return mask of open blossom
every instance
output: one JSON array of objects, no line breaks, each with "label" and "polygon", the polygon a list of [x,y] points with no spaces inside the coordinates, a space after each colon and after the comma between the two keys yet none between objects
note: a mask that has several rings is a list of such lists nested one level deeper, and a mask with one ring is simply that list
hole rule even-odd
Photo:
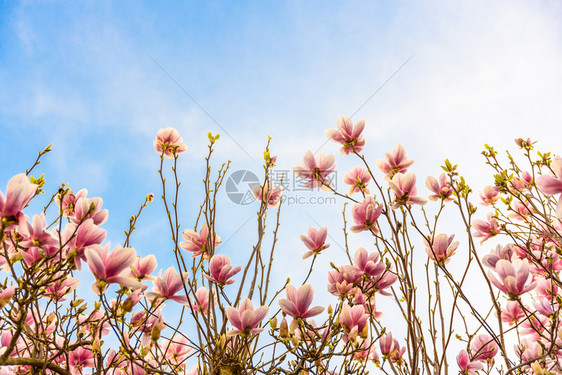
[{"label": "open blossom", "polygon": [[475,230],[474,237],[481,237],[482,239],[480,243],[481,244],[490,238],[500,233],[499,225],[496,219],[494,218],[491,212],[487,216],[487,221],[484,221],[476,219],[473,221],[472,225]]},{"label": "open blossom", "polygon": [[525,313],[521,307],[518,301],[508,301],[505,308],[501,310],[501,318],[503,322],[507,323],[511,326],[520,322],[525,317]]},{"label": "open blossom", "polygon": [[[555,177],[545,175],[541,176],[537,179],[537,186],[542,193],[549,195],[554,195],[562,193],[562,157],[556,157],[554,161],[551,164],[551,169],[554,171]],[[560,218],[562,218],[562,196],[559,196],[556,212],[556,215]]]},{"label": "open blossom", "polygon": [[134,278],[129,276],[129,267],[136,261],[136,251],[132,248],[123,248],[119,245],[109,254],[109,243],[103,248],[99,246],[87,248],[85,251],[86,261],[90,269],[96,278],[97,281],[93,284],[93,290],[97,293],[103,292],[107,284],[115,283],[133,288],[137,288],[143,285]]},{"label": "open blossom", "polygon": [[386,269],[385,263],[381,261],[380,254],[377,252],[368,253],[365,248],[358,248],[354,255],[354,267],[362,273],[365,277],[370,278],[379,279],[382,275]]},{"label": "open blossom", "polygon": [[496,355],[498,351],[498,347],[496,341],[486,334],[481,334],[476,337],[472,343],[471,347],[471,351],[473,356],[473,360],[484,362],[492,358]]},{"label": "open blossom", "polygon": [[515,298],[533,289],[536,284],[533,280],[533,276],[530,272],[530,267],[527,259],[522,260],[514,257],[511,260],[501,259],[496,262],[494,270],[497,276],[497,277],[490,271],[488,272],[488,276],[491,282],[499,289],[510,296],[511,298]]},{"label": "open blossom", "polygon": [[89,218],[79,225],[72,223],[67,224],[61,235],[63,243],[67,243],[67,248],[70,249],[69,255],[74,261],[76,267],[80,270],[81,266],[81,261],[86,261],[85,250],[90,247],[101,244],[106,236],[106,231],[93,223],[93,219]]},{"label": "open blossom", "polygon": [[367,187],[371,179],[371,175],[366,168],[356,166],[349,172],[344,175],[343,179],[344,183],[351,186],[349,192],[349,196],[356,192],[360,192],[367,196],[370,193]]},{"label": "open blossom", "polygon": [[231,265],[229,256],[223,255],[213,255],[209,263],[209,271],[210,275],[204,274],[207,279],[216,283],[221,286],[233,284],[234,280],[230,279],[242,269],[242,266],[232,267]]},{"label": "open blossom", "polygon": [[9,226],[5,224],[18,224],[23,217],[22,209],[26,206],[36,193],[38,185],[31,183],[25,174],[18,174],[10,179],[7,185],[5,197],[0,190],[0,219],[2,222],[1,227]]},{"label": "open blossom", "polygon": [[349,295],[356,288],[355,283],[361,279],[362,275],[361,271],[355,267],[350,265],[342,265],[336,270],[330,270],[328,273],[328,292],[339,297],[343,298]]},{"label": "open blossom", "polygon": [[92,198],[80,197],[76,201],[73,213],[70,216],[72,221],[77,224],[87,219],[92,219],[95,225],[100,225],[106,222],[108,215],[108,209],[102,209],[103,202],[102,198],[96,197]]},{"label": "open blossom", "polygon": [[206,314],[209,309],[210,302],[214,308],[218,302],[214,296],[209,290],[204,287],[200,287],[195,293],[195,300],[189,300],[188,306],[190,305],[193,310],[202,314]]},{"label": "open blossom", "polygon": [[344,337],[346,341],[350,339],[353,341],[356,336],[364,334],[364,331],[367,326],[369,318],[369,314],[365,312],[363,305],[358,305],[351,307],[347,304],[344,304],[340,313],[339,318],[340,323],[345,332]]},{"label": "open blossom", "polygon": [[490,268],[495,268],[497,261],[501,259],[511,260],[512,256],[515,254],[514,250],[515,246],[509,244],[504,246],[500,245],[497,245],[496,248],[491,251],[490,254],[485,255],[482,259],[483,264]]},{"label": "open blossom", "polygon": [[[192,258],[202,255],[207,259],[209,258],[209,252],[207,248],[207,241],[210,235],[210,231],[207,223],[204,223],[201,228],[199,234],[193,230],[189,229],[183,231],[182,236],[186,241],[181,242],[180,246],[185,250],[193,253]],[[214,240],[211,240],[211,245],[214,245],[215,247],[221,243],[221,239],[215,232],[214,236]]]},{"label": "open blossom", "polygon": [[189,346],[189,342],[188,338],[184,335],[179,334],[172,339],[164,339],[160,346],[165,354],[166,359],[176,364],[184,362],[187,356],[193,349]]},{"label": "open blossom", "polygon": [[461,374],[466,375],[477,375],[478,371],[482,369],[482,364],[477,361],[471,361],[468,354],[466,350],[462,350],[456,357],[459,368]]},{"label": "open blossom", "polygon": [[428,176],[426,180],[426,185],[434,194],[430,195],[429,198],[430,200],[435,201],[442,199],[448,201],[452,200],[451,196],[453,193],[453,189],[448,180],[447,179],[447,175],[444,173],[440,175],[439,180],[438,180],[431,176]]},{"label": "open blossom", "polygon": [[354,221],[356,225],[352,226],[350,230],[355,233],[368,230],[378,234],[379,229],[375,224],[379,217],[383,209],[383,205],[381,204],[377,206],[375,201],[373,197],[367,196],[361,204],[355,204],[352,209],[352,214]]},{"label": "open blossom", "polygon": [[250,299],[246,298],[241,303],[238,309],[231,306],[226,307],[226,314],[229,321],[235,328],[227,332],[228,336],[239,335],[245,337],[262,332],[264,329],[259,327],[261,323],[269,311],[269,307],[265,306],[262,306],[254,310],[254,307]]},{"label": "open blossom", "polygon": [[486,186],[482,192],[480,193],[480,197],[482,201],[481,204],[484,206],[492,205],[500,199],[499,193],[499,189],[495,186]]},{"label": "open blossom", "polygon": [[258,200],[266,203],[269,207],[273,208],[278,206],[281,200],[282,196],[283,188],[280,186],[275,186],[271,181],[267,181],[264,185],[255,185],[251,190],[254,197]]},{"label": "open blossom", "polygon": [[407,158],[405,149],[402,145],[398,144],[393,149],[390,153],[385,153],[386,160],[379,159],[375,162],[380,171],[384,173],[388,178],[392,178],[395,174],[400,173],[405,173],[408,169],[414,162],[413,160]]},{"label": "open blossom", "polygon": [[389,185],[395,194],[395,202],[392,207],[395,209],[404,204],[417,204],[424,205],[428,201],[417,196],[417,189],[415,185],[416,181],[415,174],[411,173],[405,175],[401,173],[396,173],[389,182]]},{"label": "open blossom", "polygon": [[173,159],[175,155],[183,153],[187,150],[187,145],[183,141],[182,137],[180,136],[176,129],[172,128],[165,128],[159,130],[153,143],[156,151],[160,153],[164,152],[165,156],[171,159]]},{"label": "open blossom", "polygon": [[151,280],[155,280],[155,277],[150,275],[156,269],[157,265],[156,257],[152,254],[142,258],[137,256],[137,258],[130,268],[130,272],[131,276],[139,280],[144,280],[142,279]]},{"label": "open blossom", "polygon": [[344,145],[341,149],[342,154],[348,155],[351,152],[361,152],[365,144],[365,139],[362,138],[362,134],[365,126],[365,120],[359,120],[354,125],[351,119],[345,116],[340,116],[337,121],[337,129],[328,129],[325,134],[333,141]]},{"label": "open blossom", "polygon": [[323,250],[329,247],[331,245],[325,243],[327,236],[327,229],[328,228],[324,227],[318,230],[310,226],[306,236],[301,234],[300,238],[309,250],[303,256],[303,260],[315,254],[319,254]]},{"label": "open blossom", "polygon": [[46,288],[45,295],[55,301],[60,302],[66,300],[71,292],[74,291],[79,284],[79,280],[77,278],[66,276],[59,272],[55,281]]},{"label": "open blossom", "polygon": [[46,256],[50,257],[55,255],[59,250],[59,240],[49,231],[45,230],[47,225],[43,214],[39,215],[34,215],[32,225],[26,219],[24,223],[20,223],[18,229],[23,238],[19,243],[22,248],[26,249],[24,253],[24,261],[29,265]]},{"label": "open blossom", "polygon": [[458,240],[453,243],[454,235],[439,234],[433,238],[433,243],[432,245],[428,239],[426,242],[426,251],[430,259],[431,259],[441,264],[445,264],[449,261],[451,256],[453,255],[459,244]]},{"label": "open blossom", "polygon": [[312,302],[314,291],[311,285],[307,284],[302,285],[298,290],[293,286],[289,284],[286,288],[286,293],[287,299],[283,299],[279,300],[279,305],[284,313],[293,317],[294,318],[300,318],[305,319],[320,314],[324,309],[323,307],[319,306],[308,308]]},{"label": "open blossom", "polygon": [[94,356],[91,348],[90,348],[80,346],[73,350],[69,354],[69,364],[72,375],[79,375],[83,374],[83,368],[89,368],[94,367]]},{"label": "open blossom", "polygon": [[184,289],[184,281],[189,280],[189,273],[185,272],[179,273],[175,271],[174,267],[169,267],[162,276],[160,272],[154,283],[153,291],[146,293],[147,297],[152,298],[159,297],[175,301],[181,304],[187,304],[187,297],[184,295],[177,295],[178,292]]},{"label": "open blossom", "polygon": [[315,157],[309,149],[304,157],[304,161],[295,166],[294,170],[298,177],[307,180],[302,187],[310,189],[320,188],[324,190],[330,191],[330,187],[332,186],[331,182],[327,177],[335,170],[335,159],[333,155],[326,156],[322,153],[320,153]]}]

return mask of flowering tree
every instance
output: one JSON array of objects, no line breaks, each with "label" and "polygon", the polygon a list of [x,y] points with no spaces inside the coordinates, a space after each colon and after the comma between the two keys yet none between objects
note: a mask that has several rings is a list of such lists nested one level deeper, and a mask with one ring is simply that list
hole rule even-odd
[{"label": "flowering tree", "polygon": [[[494,148],[487,146],[483,154],[493,173],[493,181],[476,199],[457,167],[446,159],[441,176],[426,178],[426,187],[433,193],[426,198],[418,192],[416,175],[409,171],[414,163],[399,144],[372,166],[361,153],[367,142],[361,137],[366,122],[341,117],[327,136],[341,145],[342,154],[357,158],[358,164],[342,178],[350,191],[338,192],[328,178],[335,169],[335,157],[307,152],[295,171],[310,189],[319,188],[344,200],[343,230],[348,264],[334,265],[327,273],[328,290],[334,297],[332,301],[314,301],[314,287],[306,283],[317,259],[329,245],[327,228],[303,228],[304,261],[311,257],[310,271],[302,285],[285,284],[275,290],[271,278],[278,233],[282,204],[282,191],[269,177],[277,158],[270,154],[269,141],[264,154],[263,183],[251,191],[260,203],[257,213],[257,238],[243,265],[232,265],[229,256],[215,252],[221,241],[216,223],[216,202],[230,163],[213,172],[210,161],[218,136],[210,135],[204,180],[205,196],[192,229],[185,229],[178,221],[179,178],[175,170],[187,147],[175,129],[160,129],[153,144],[160,157],[161,194],[173,244],[175,266],[158,272],[156,256],[139,257],[130,244],[138,217],[155,196],[149,194],[130,222],[123,245],[109,246],[103,226],[108,214],[99,198],[91,198],[85,189],[75,193],[64,184],[41,211],[29,217],[27,204],[43,192],[44,180],[30,175],[50,147],[40,152],[35,164],[25,173],[13,177],[0,197],[1,241],[0,252],[0,374],[363,374],[376,372],[402,374],[445,374],[458,371],[463,374],[546,374],[562,372],[562,329],[560,325],[562,245],[562,199],[555,196],[562,192],[562,158],[539,152],[536,158],[531,140],[516,139],[526,164],[520,164],[508,153],[509,165],[501,165]],[[99,298],[87,302],[76,294],[81,268],[94,276],[93,290]],[[391,332],[391,317],[383,316],[376,305],[394,303],[404,328],[401,332]],[[370,233],[372,240],[357,249],[348,248],[348,237],[360,232]],[[466,232],[441,234],[442,223],[453,215]],[[504,241],[489,253],[482,245],[493,236]],[[167,304],[182,308],[179,320],[169,314]],[[473,281],[478,276],[484,289],[474,296]],[[164,171],[171,162],[172,185],[167,182]],[[273,220],[273,233],[265,232],[268,220]]]}]

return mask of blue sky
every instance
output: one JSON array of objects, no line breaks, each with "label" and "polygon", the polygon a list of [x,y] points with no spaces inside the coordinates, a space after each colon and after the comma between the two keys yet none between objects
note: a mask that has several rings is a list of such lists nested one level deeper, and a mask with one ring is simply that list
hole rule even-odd
[{"label": "blue sky", "polygon": [[[502,149],[514,147],[513,138],[529,137],[540,142],[540,148],[559,154],[562,117],[562,7],[559,2],[538,1],[456,2],[445,1],[355,2],[126,2],[24,2],[0,4],[0,159],[0,190],[10,177],[30,166],[38,150],[53,142],[53,149],[38,170],[48,178],[47,191],[54,192],[59,184],[67,181],[74,191],[87,187],[91,196],[101,196],[110,212],[108,239],[120,244],[128,219],[149,192],[159,195],[158,158],[151,145],[158,128],[176,127],[190,148],[180,159],[182,229],[191,227],[202,195],[203,160],[208,132],[221,133],[214,163],[232,160],[232,170],[260,168],[246,153],[259,161],[269,133],[272,137],[271,151],[279,156],[279,169],[291,170],[308,149],[317,150],[325,141],[325,129],[335,127],[337,117],[352,114],[411,57],[407,64],[353,117],[366,119],[367,158],[373,162],[399,142],[405,146],[419,176],[419,189],[425,194],[425,176],[440,174],[439,165],[446,156],[457,163],[477,189],[488,183],[480,153],[485,142]],[[294,264],[305,250],[298,237],[316,222],[327,226],[339,242],[341,204],[333,205],[296,205],[285,208],[279,248],[279,276],[302,272],[308,263]],[[219,235],[230,240],[223,250],[237,260],[252,247],[255,230],[251,217],[257,206],[235,206],[223,193],[219,207]],[[169,245],[161,204],[155,202],[141,219],[133,244],[141,254],[157,253],[163,268],[168,266]],[[356,163],[339,155],[337,146],[328,142],[321,151],[337,154],[339,178]],[[152,60],[156,60],[216,121],[211,120]],[[343,258],[338,246],[333,244],[321,265]],[[326,268],[314,273],[314,282],[324,289]],[[369,244],[367,237],[358,236],[352,245]],[[238,230],[247,219],[249,224]]]}]

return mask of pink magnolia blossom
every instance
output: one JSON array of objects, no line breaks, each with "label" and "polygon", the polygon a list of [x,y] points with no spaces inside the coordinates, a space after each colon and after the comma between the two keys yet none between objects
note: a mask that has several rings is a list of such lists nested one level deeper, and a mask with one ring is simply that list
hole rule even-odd
[{"label": "pink magnolia blossom", "polygon": [[447,179],[447,175],[444,173],[440,175],[439,180],[438,180],[431,176],[428,176],[426,180],[426,185],[434,194],[430,195],[429,198],[432,202],[433,201],[441,200],[450,201],[454,198],[451,197],[454,191],[452,187]]},{"label": "pink magnolia blossom", "polygon": [[467,350],[462,350],[456,357],[459,368],[461,374],[466,375],[478,375],[478,371],[482,369],[482,364],[477,361],[471,361],[468,354]]},{"label": "pink magnolia blossom", "polygon": [[358,153],[362,151],[365,144],[365,139],[362,138],[362,134],[365,126],[365,120],[358,120],[354,126],[351,119],[345,116],[340,116],[337,121],[337,129],[328,129],[326,132],[327,137],[333,141],[344,145],[341,149],[342,154],[348,155],[350,152],[354,152]]},{"label": "pink magnolia blossom", "polygon": [[143,258],[137,256],[137,258],[130,268],[130,272],[131,276],[139,280],[155,280],[155,277],[150,275],[156,269],[157,265],[157,261],[155,256],[151,254]]},{"label": "pink magnolia blossom", "polygon": [[7,185],[5,198],[0,190],[0,218],[2,227],[7,227],[7,224],[18,224],[23,217],[22,211],[24,208],[34,196],[37,190],[38,185],[31,183],[25,174],[18,174],[10,179]]},{"label": "pink magnolia blossom", "polygon": [[483,264],[490,268],[495,268],[497,262],[501,259],[511,260],[515,253],[514,250],[514,246],[510,244],[504,246],[500,245],[497,245],[496,248],[491,251],[490,254],[485,255],[482,260]]},{"label": "pink magnolia blossom", "polygon": [[60,209],[60,210],[65,217],[71,217],[74,212],[76,201],[81,198],[85,198],[87,195],[87,189],[82,189],[75,194],[74,194],[69,187],[65,192],[61,199],[61,195],[60,193],[56,195],[55,200],[56,203]]},{"label": "pink magnolia blossom", "polygon": [[193,301],[190,300],[188,304],[190,303],[193,310],[202,314],[206,314],[209,310],[209,306],[210,304],[214,307],[219,303],[212,293],[204,287],[200,287],[195,293],[195,300]]},{"label": "pink magnolia blossom", "polygon": [[79,284],[79,280],[73,277],[67,276],[61,273],[59,273],[56,280],[47,287],[45,291],[45,295],[55,301],[59,302],[64,301],[68,298],[68,294],[75,290]]},{"label": "pink magnolia blossom", "polygon": [[166,339],[160,344],[160,348],[162,349],[165,354],[166,359],[170,361],[175,364],[179,364],[184,362],[187,356],[193,349],[189,345],[189,341],[186,336],[182,335],[178,335],[172,339]]},{"label": "pink magnolia blossom", "polygon": [[536,286],[534,291],[536,292],[538,296],[544,297],[548,299],[548,300],[552,300],[558,296],[559,288],[557,284],[553,280],[549,279],[539,279]]},{"label": "pink magnolia blossom", "polygon": [[11,286],[6,288],[0,292],[0,309],[3,309],[9,302],[12,298],[15,292],[15,286]]},{"label": "pink magnolia blossom", "polygon": [[[207,243],[209,236],[213,237],[210,240],[211,245],[216,247],[221,243],[221,239],[214,231],[210,231],[207,223],[204,223],[201,228],[199,233],[195,232],[194,230],[188,229],[183,232],[182,236],[186,241],[181,242],[180,246],[185,250],[193,253],[192,258],[194,258],[203,255],[204,259],[209,259],[209,249],[207,249]],[[214,233],[214,237],[212,234]]]},{"label": "pink magnolia blossom", "polygon": [[386,161],[379,159],[375,162],[380,171],[384,173],[387,177],[391,179],[395,174],[400,173],[405,173],[408,169],[414,162],[413,160],[407,158],[405,149],[402,145],[398,144],[393,149],[390,153],[385,153]]},{"label": "pink magnolia blossom", "polygon": [[251,190],[254,197],[258,200],[267,204],[267,206],[273,208],[279,206],[282,197],[283,189],[281,186],[275,186],[271,181],[267,181],[264,185],[255,185]]},{"label": "pink magnolia blossom", "polygon": [[278,301],[282,311],[286,314],[296,318],[306,319],[319,314],[325,309],[320,306],[309,308],[309,307],[312,302],[314,291],[311,285],[307,284],[302,285],[298,290],[293,286],[289,284],[286,288],[286,293],[287,299],[282,299]]},{"label": "pink magnolia blossom", "polygon": [[229,285],[234,283],[233,276],[239,272],[242,268],[241,266],[233,267],[231,265],[229,256],[223,255],[218,255],[214,254],[209,263],[209,271],[210,275],[204,274],[205,277],[209,280],[216,283],[220,286]]},{"label": "pink magnolia blossom", "polygon": [[307,181],[304,183],[303,187],[310,189],[321,188],[322,190],[331,191],[332,182],[327,178],[335,169],[335,159],[333,155],[327,156],[320,152],[316,158],[309,149],[304,157],[304,161],[295,166],[294,170],[297,176]]},{"label": "pink magnolia blossom", "polygon": [[494,205],[500,198],[499,193],[499,189],[495,186],[486,186],[483,191],[483,192],[480,193],[480,197],[482,201],[481,204],[484,206]]},{"label": "pink magnolia blossom", "polygon": [[417,196],[417,189],[415,185],[416,181],[415,174],[411,173],[405,175],[401,173],[396,173],[389,182],[389,185],[395,194],[395,202],[392,207],[395,209],[405,204],[415,204],[424,205],[428,201]]},{"label": "pink magnolia blossom", "polygon": [[69,364],[72,375],[82,375],[84,368],[90,368],[94,367],[94,356],[91,348],[90,348],[80,346],[73,350],[69,354]]},{"label": "pink magnolia blossom", "polygon": [[533,289],[536,284],[533,280],[533,276],[530,272],[530,267],[527,259],[522,259],[514,258],[510,260],[503,259],[497,260],[494,270],[497,276],[497,277],[490,271],[488,271],[488,276],[491,282],[499,289],[510,296],[510,298],[515,298]]},{"label": "pink magnolia blossom", "polygon": [[343,265],[338,268],[338,270],[330,270],[328,273],[328,292],[334,295],[338,296],[342,299],[353,293],[351,292],[356,288],[355,283],[359,281],[362,277],[362,272],[355,267],[350,265]]},{"label": "pink magnolia blossom", "polygon": [[79,225],[72,223],[67,224],[61,235],[62,236],[63,244],[67,244],[69,256],[74,260],[76,268],[80,270],[81,268],[81,261],[86,260],[85,255],[85,250],[92,246],[101,244],[106,236],[106,231],[94,224],[93,219],[88,219]]},{"label": "pink magnolia blossom", "polygon": [[354,255],[354,267],[362,273],[365,277],[370,278],[379,279],[382,275],[386,269],[385,263],[381,261],[380,254],[377,252],[368,253],[365,248],[358,248]]},{"label": "pink magnolia blossom", "polygon": [[308,230],[307,235],[301,235],[300,238],[305,245],[308,249],[310,250],[303,255],[303,260],[313,255],[317,255],[323,250],[329,247],[331,245],[325,243],[327,236],[327,229],[328,228],[324,227],[318,230],[313,227],[309,227]]},{"label": "pink magnolia blossom", "polygon": [[136,261],[136,251],[132,248],[123,248],[119,245],[109,254],[109,243],[103,248],[98,246],[85,249],[86,261],[90,269],[96,278],[97,281],[93,284],[92,289],[99,294],[105,290],[106,285],[115,283],[133,288],[138,288],[143,285],[134,278],[129,276],[129,267]]},{"label": "pink magnolia blossom", "polygon": [[381,204],[377,206],[375,201],[373,197],[367,196],[361,204],[355,204],[352,209],[352,216],[356,225],[352,226],[350,229],[352,232],[357,233],[363,231],[371,231],[378,234],[379,228],[375,225],[383,209],[383,205]]},{"label": "pink magnolia blossom", "polygon": [[344,341],[350,340],[354,341],[356,336],[363,334],[363,332],[368,323],[369,318],[369,314],[366,313],[364,308],[362,305],[358,305],[351,307],[347,304],[344,304],[340,313],[339,318],[340,323],[345,332],[344,337]]},{"label": "pink magnolia blossom", "polygon": [[[545,175],[541,176],[537,179],[537,186],[542,193],[549,195],[554,195],[562,193],[562,157],[556,157],[554,161],[551,164],[551,169],[554,171],[555,177]],[[562,198],[559,197],[556,211],[556,215],[560,218],[562,218]]]},{"label": "pink magnolia blossom", "polygon": [[490,238],[500,233],[499,225],[496,219],[494,218],[491,212],[487,216],[487,221],[484,221],[476,219],[473,221],[472,226],[475,230],[474,237],[480,237],[483,239],[479,242],[481,244]]},{"label": "pink magnolia blossom", "polygon": [[520,322],[525,317],[525,313],[521,307],[518,301],[508,301],[505,308],[501,310],[501,318],[503,322],[507,323],[511,326]]},{"label": "pink magnolia blossom", "polygon": [[530,362],[538,358],[543,354],[543,350],[541,346],[537,341],[530,338],[523,338],[520,340],[520,344],[515,346],[515,351],[517,355],[518,355],[522,362]]},{"label": "pink magnolia blossom", "polygon": [[179,291],[184,289],[184,281],[186,282],[189,278],[189,273],[187,272],[177,273],[174,267],[170,267],[161,276],[161,270],[154,282],[153,291],[145,294],[150,298],[160,297],[168,300],[172,300],[181,304],[187,304],[188,300],[186,295],[176,295]]},{"label": "pink magnolia blossom", "polygon": [[19,243],[22,248],[26,249],[24,253],[24,261],[29,265],[46,256],[50,257],[56,254],[59,250],[59,240],[49,231],[45,230],[46,222],[43,214],[39,215],[34,215],[32,225],[27,220],[19,225],[19,232],[23,238]]},{"label": "pink magnolia blossom", "polygon": [[459,244],[458,240],[453,243],[454,235],[439,234],[433,239],[433,243],[432,245],[428,239],[426,242],[426,251],[430,259],[438,263],[443,264],[447,263],[452,255],[453,255]]},{"label": "pink magnolia blossom", "polygon": [[75,205],[73,213],[69,216],[73,222],[77,224],[87,219],[92,219],[95,225],[100,225],[106,222],[108,217],[108,209],[102,209],[103,202],[102,198],[97,197],[91,198],[86,198],[85,196],[77,199]]},{"label": "pink magnolia blossom", "polygon": [[163,152],[166,157],[173,159],[175,155],[179,155],[187,150],[187,145],[184,143],[182,138],[179,134],[176,129],[172,128],[165,128],[159,130],[153,143],[156,151],[159,153]]},{"label": "pink magnolia blossom", "polygon": [[349,192],[349,196],[356,192],[360,192],[365,195],[367,195],[370,193],[367,187],[371,179],[371,175],[366,168],[356,166],[349,172],[344,175],[343,179],[344,183],[351,186]]},{"label": "pink magnolia blossom", "polygon": [[485,362],[491,359],[496,355],[498,351],[498,347],[496,341],[486,334],[479,334],[474,340],[471,345],[471,349],[473,360],[478,361]]},{"label": "pink magnolia blossom", "polygon": [[268,313],[270,307],[262,306],[254,310],[254,307],[250,299],[246,298],[241,303],[238,309],[231,306],[226,307],[226,314],[229,321],[235,328],[227,332],[227,336],[239,335],[245,337],[262,332],[264,329],[259,327],[262,321]]},{"label": "pink magnolia blossom", "polygon": [[384,358],[388,358],[392,362],[396,362],[400,360],[402,356],[405,352],[406,347],[401,348],[397,340],[392,337],[392,333],[388,333],[380,338],[379,342],[381,353]]}]

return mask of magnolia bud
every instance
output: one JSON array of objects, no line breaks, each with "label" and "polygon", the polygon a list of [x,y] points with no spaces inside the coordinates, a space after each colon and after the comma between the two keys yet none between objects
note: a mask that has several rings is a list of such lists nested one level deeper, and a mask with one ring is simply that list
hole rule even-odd
[{"label": "magnolia bud", "polygon": [[280,324],[280,337],[283,338],[289,338],[289,331],[287,321],[285,318],[283,318]]}]

